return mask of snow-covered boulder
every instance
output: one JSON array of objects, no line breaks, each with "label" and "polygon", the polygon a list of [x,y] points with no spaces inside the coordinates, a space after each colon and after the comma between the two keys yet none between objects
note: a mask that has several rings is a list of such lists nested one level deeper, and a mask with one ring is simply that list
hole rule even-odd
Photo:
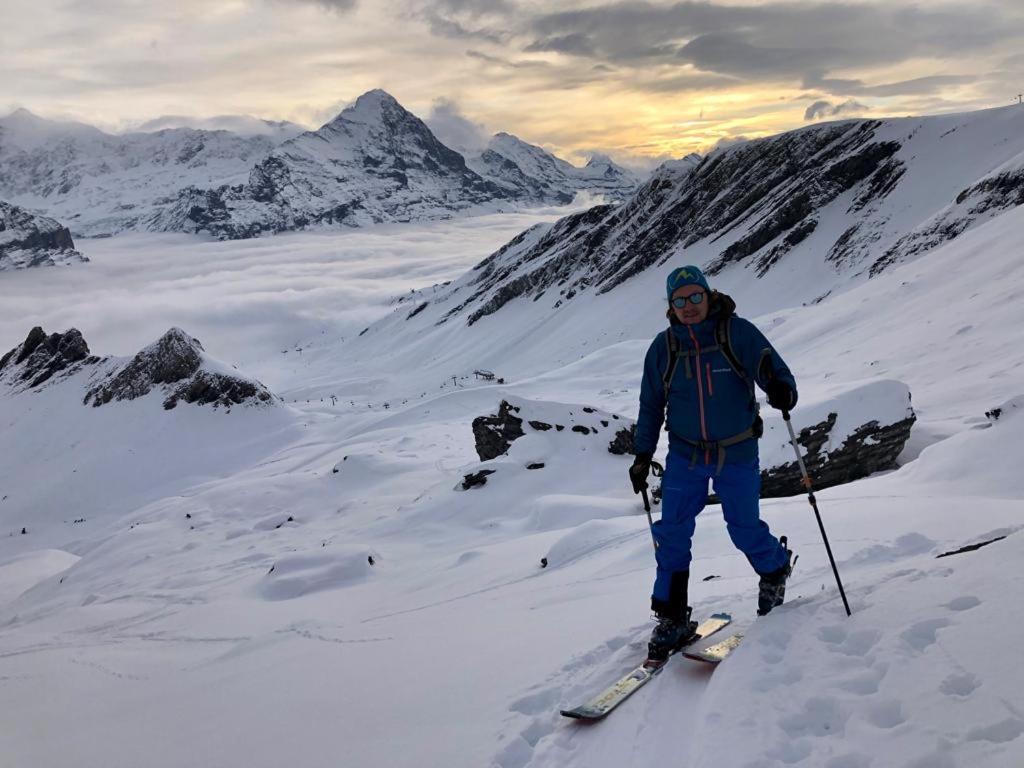
[{"label": "snow-covered boulder", "polygon": [[52,218],[36,215],[24,209],[0,200],[0,270],[32,267],[61,265],[88,261],[88,259],[76,250],[68,229]]},{"label": "snow-covered boulder", "polygon": [[208,357],[199,341],[178,328],[172,328],[158,340],[138,353],[129,361],[106,376],[86,393],[84,401],[98,407],[114,401],[131,400],[144,396],[158,388],[164,395],[163,407],[171,410],[181,401],[201,405],[223,406],[229,408],[233,405],[270,405],[276,398],[259,381],[243,376],[231,368]]},{"label": "snow-covered boulder", "polygon": [[[800,404],[791,416],[803,460],[815,489],[821,489],[853,481],[883,470],[895,468],[897,458],[905,446],[916,418],[907,386],[900,381],[882,380],[854,388],[826,401]],[[789,496],[803,492],[802,477],[785,423],[777,412],[765,413],[765,432],[760,442],[763,497]]]}]

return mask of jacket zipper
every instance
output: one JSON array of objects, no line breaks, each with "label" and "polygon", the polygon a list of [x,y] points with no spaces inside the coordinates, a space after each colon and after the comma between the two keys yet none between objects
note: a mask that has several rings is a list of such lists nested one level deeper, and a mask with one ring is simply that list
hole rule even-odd
[{"label": "jacket zipper", "polygon": [[713,396],[713,387],[712,380],[710,363],[706,363],[707,378],[709,391],[709,396]]},{"label": "jacket zipper", "polygon": [[[688,327],[687,329],[694,344],[696,351],[697,383],[698,387],[699,407],[703,440],[707,441],[708,437],[705,418],[703,387],[703,383],[699,374],[701,365],[701,352],[699,343],[693,333],[692,328]],[[710,463],[710,450],[705,448],[705,464]]]}]

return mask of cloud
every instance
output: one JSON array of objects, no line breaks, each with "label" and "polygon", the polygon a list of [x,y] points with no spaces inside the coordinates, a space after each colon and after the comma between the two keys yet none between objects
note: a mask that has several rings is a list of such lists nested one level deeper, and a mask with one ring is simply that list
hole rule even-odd
[{"label": "cloud", "polygon": [[804,116],[805,121],[811,121],[828,117],[839,117],[845,115],[860,114],[870,110],[870,107],[851,99],[839,104],[833,104],[826,100],[820,100],[816,101],[807,107]]},{"label": "cloud", "polygon": [[357,0],[276,0],[274,1],[283,4],[302,4],[318,6],[325,10],[337,13],[346,13],[355,9],[357,5]]},{"label": "cloud", "polygon": [[479,153],[487,146],[490,136],[483,124],[475,122],[463,115],[455,102],[444,98],[434,101],[429,115],[424,121],[441,142],[467,156]]},{"label": "cloud", "polygon": [[823,90],[840,95],[868,95],[882,97],[905,95],[925,95],[937,93],[952,86],[972,84],[978,81],[978,75],[939,75],[922,77],[889,83],[870,85],[859,79],[848,79],[826,78],[813,75],[804,78],[803,87]]},{"label": "cloud", "polygon": [[542,40],[535,41],[524,48],[528,52],[548,51],[575,55],[592,56],[595,51],[593,44],[586,35],[579,33],[566,34],[568,35],[552,37]]},{"label": "cloud", "polygon": [[985,50],[997,43],[1013,41],[1024,18],[1024,9],[1005,3],[946,4],[924,7],[903,3],[885,5],[845,2],[775,2],[728,4],[696,1],[663,5],[646,2],[617,2],[537,16],[522,23],[523,33],[531,37],[528,48],[567,38],[587,41],[587,45],[573,45],[570,52],[608,62],[653,61],[689,61],[708,71],[760,81],[773,81],[815,72],[825,73],[842,68],[887,65],[922,57],[948,58],[952,55]]}]

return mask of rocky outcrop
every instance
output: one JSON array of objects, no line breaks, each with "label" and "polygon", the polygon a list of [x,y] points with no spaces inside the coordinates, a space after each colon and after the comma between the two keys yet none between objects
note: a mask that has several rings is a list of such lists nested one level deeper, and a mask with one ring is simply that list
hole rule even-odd
[{"label": "rocky outcrop", "polygon": [[85,340],[77,329],[47,335],[41,328],[35,327],[24,342],[0,357],[0,385],[6,385],[6,393],[15,394],[61,383],[82,371],[88,371],[88,376],[77,396],[85,404],[97,407],[120,401],[132,401],[156,391],[161,392],[163,408],[171,410],[181,402],[227,408],[238,405],[266,406],[279,400],[264,385],[209,357],[199,342],[180,329],[172,328],[157,341],[129,359],[103,358],[91,355]]},{"label": "rocky outcrop", "polygon": [[76,250],[69,230],[54,219],[33,214],[19,207],[0,201],[0,270],[45,266],[54,266],[88,261],[88,259]]},{"label": "rocky outcrop", "polygon": [[[507,400],[501,400],[496,414],[477,417],[472,422],[476,451],[482,461],[489,461],[505,454],[513,442],[527,434],[523,427],[525,422],[531,432],[568,432],[591,437],[601,435],[606,439],[611,436],[606,448],[610,454],[621,454],[632,451],[632,437],[633,423],[617,415],[588,406],[574,406],[515,399],[514,403]],[[526,413],[521,415],[525,407]]]},{"label": "rocky outcrop", "polygon": [[[910,405],[909,391],[902,382],[882,380],[850,390],[824,403],[805,405],[793,420],[811,424],[798,430],[797,437],[803,459],[816,490],[850,482],[895,467],[917,417]],[[506,454],[515,440],[535,433],[562,434],[553,444],[556,451],[578,451],[597,436],[609,453],[632,460],[634,421],[588,406],[548,403],[513,398],[501,401],[497,414],[479,417],[472,422],[477,452],[485,463]],[[774,411],[765,414],[765,433],[760,443],[762,498],[797,495],[806,492],[783,419]],[[486,476],[496,471],[486,466],[464,477],[465,488],[486,484]],[[660,487],[652,482],[652,498],[660,500]],[[525,468],[543,468],[543,462]],[[709,502],[718,503],[713,494]]]},{"label": "rocky outcrop", "polygon": [[260,382],[221,370],[207,358],[200,342],[179,329],[173,327],[156,342],[138,353],[127,363],[90,388],[82,402],[98,407],[114,401],[135,400],[158,388],[164,394],[163,405],[165,409],[173,409],[180,401],[200,405],[224,406],[270,404],[275,398]]},{"label": "rocky outcrop", "polygon": [[870,274],[875,275],[909,257],[932,249],[958,236],[968,229],[999,214],[1006,209],[1024,205],[1024,155],[1014,167],[1001,169],[959,193],[954,202],[932,219],[901,238],[872,264]]},{"label": "rocky outcrop", "polygon": [[520,409],[503,400],[500,404],[497,414],[477,417],[472,421],[472,426],[477,454],[482,461],[490,460],[506,453],[512,442],[525,434],[522,428],[523,420],[515,415]]},{"label": "rocky outcrop", "polygon": [[[808,472],[816,489],[822,489],[863,478],[877,472],[896,468],[896,459],[905,446],[916,418],[912,413],[909,417],[895,423],[882,425],[874,419],[858,427],[836,447],[829,451],[826,447],[836,424],[837,414],[833,412],[822,422],[800,430],[797,439]],[[764,498],[795,495],[805,492],[799,467],[794,457],[794,462],[762,469],[762,494]]]},{"label": "rocky outcrop", "polygon": [[46,334],[42,327],[35,327],[30,332],[24,342],[0,357],[0,382],[18,390],[36,388],[49,381],[75,372],[83,366],[98,362],[99,358],[91,356],[85,340],[77,329],[71,329],[63,333]]}]

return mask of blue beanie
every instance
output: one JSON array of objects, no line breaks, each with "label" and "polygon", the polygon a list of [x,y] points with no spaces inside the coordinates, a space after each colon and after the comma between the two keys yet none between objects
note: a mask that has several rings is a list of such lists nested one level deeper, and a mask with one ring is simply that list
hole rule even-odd
[{"label": "blue beanie", "polygon": [[674,269],[669,275],[666,281],[666,287],[668,299],[670,300],[674,291],[679,288],[686,285],[699,285],[706,291],[711,292],[707,281],[701,270],[695,266],[689,265]]}]

